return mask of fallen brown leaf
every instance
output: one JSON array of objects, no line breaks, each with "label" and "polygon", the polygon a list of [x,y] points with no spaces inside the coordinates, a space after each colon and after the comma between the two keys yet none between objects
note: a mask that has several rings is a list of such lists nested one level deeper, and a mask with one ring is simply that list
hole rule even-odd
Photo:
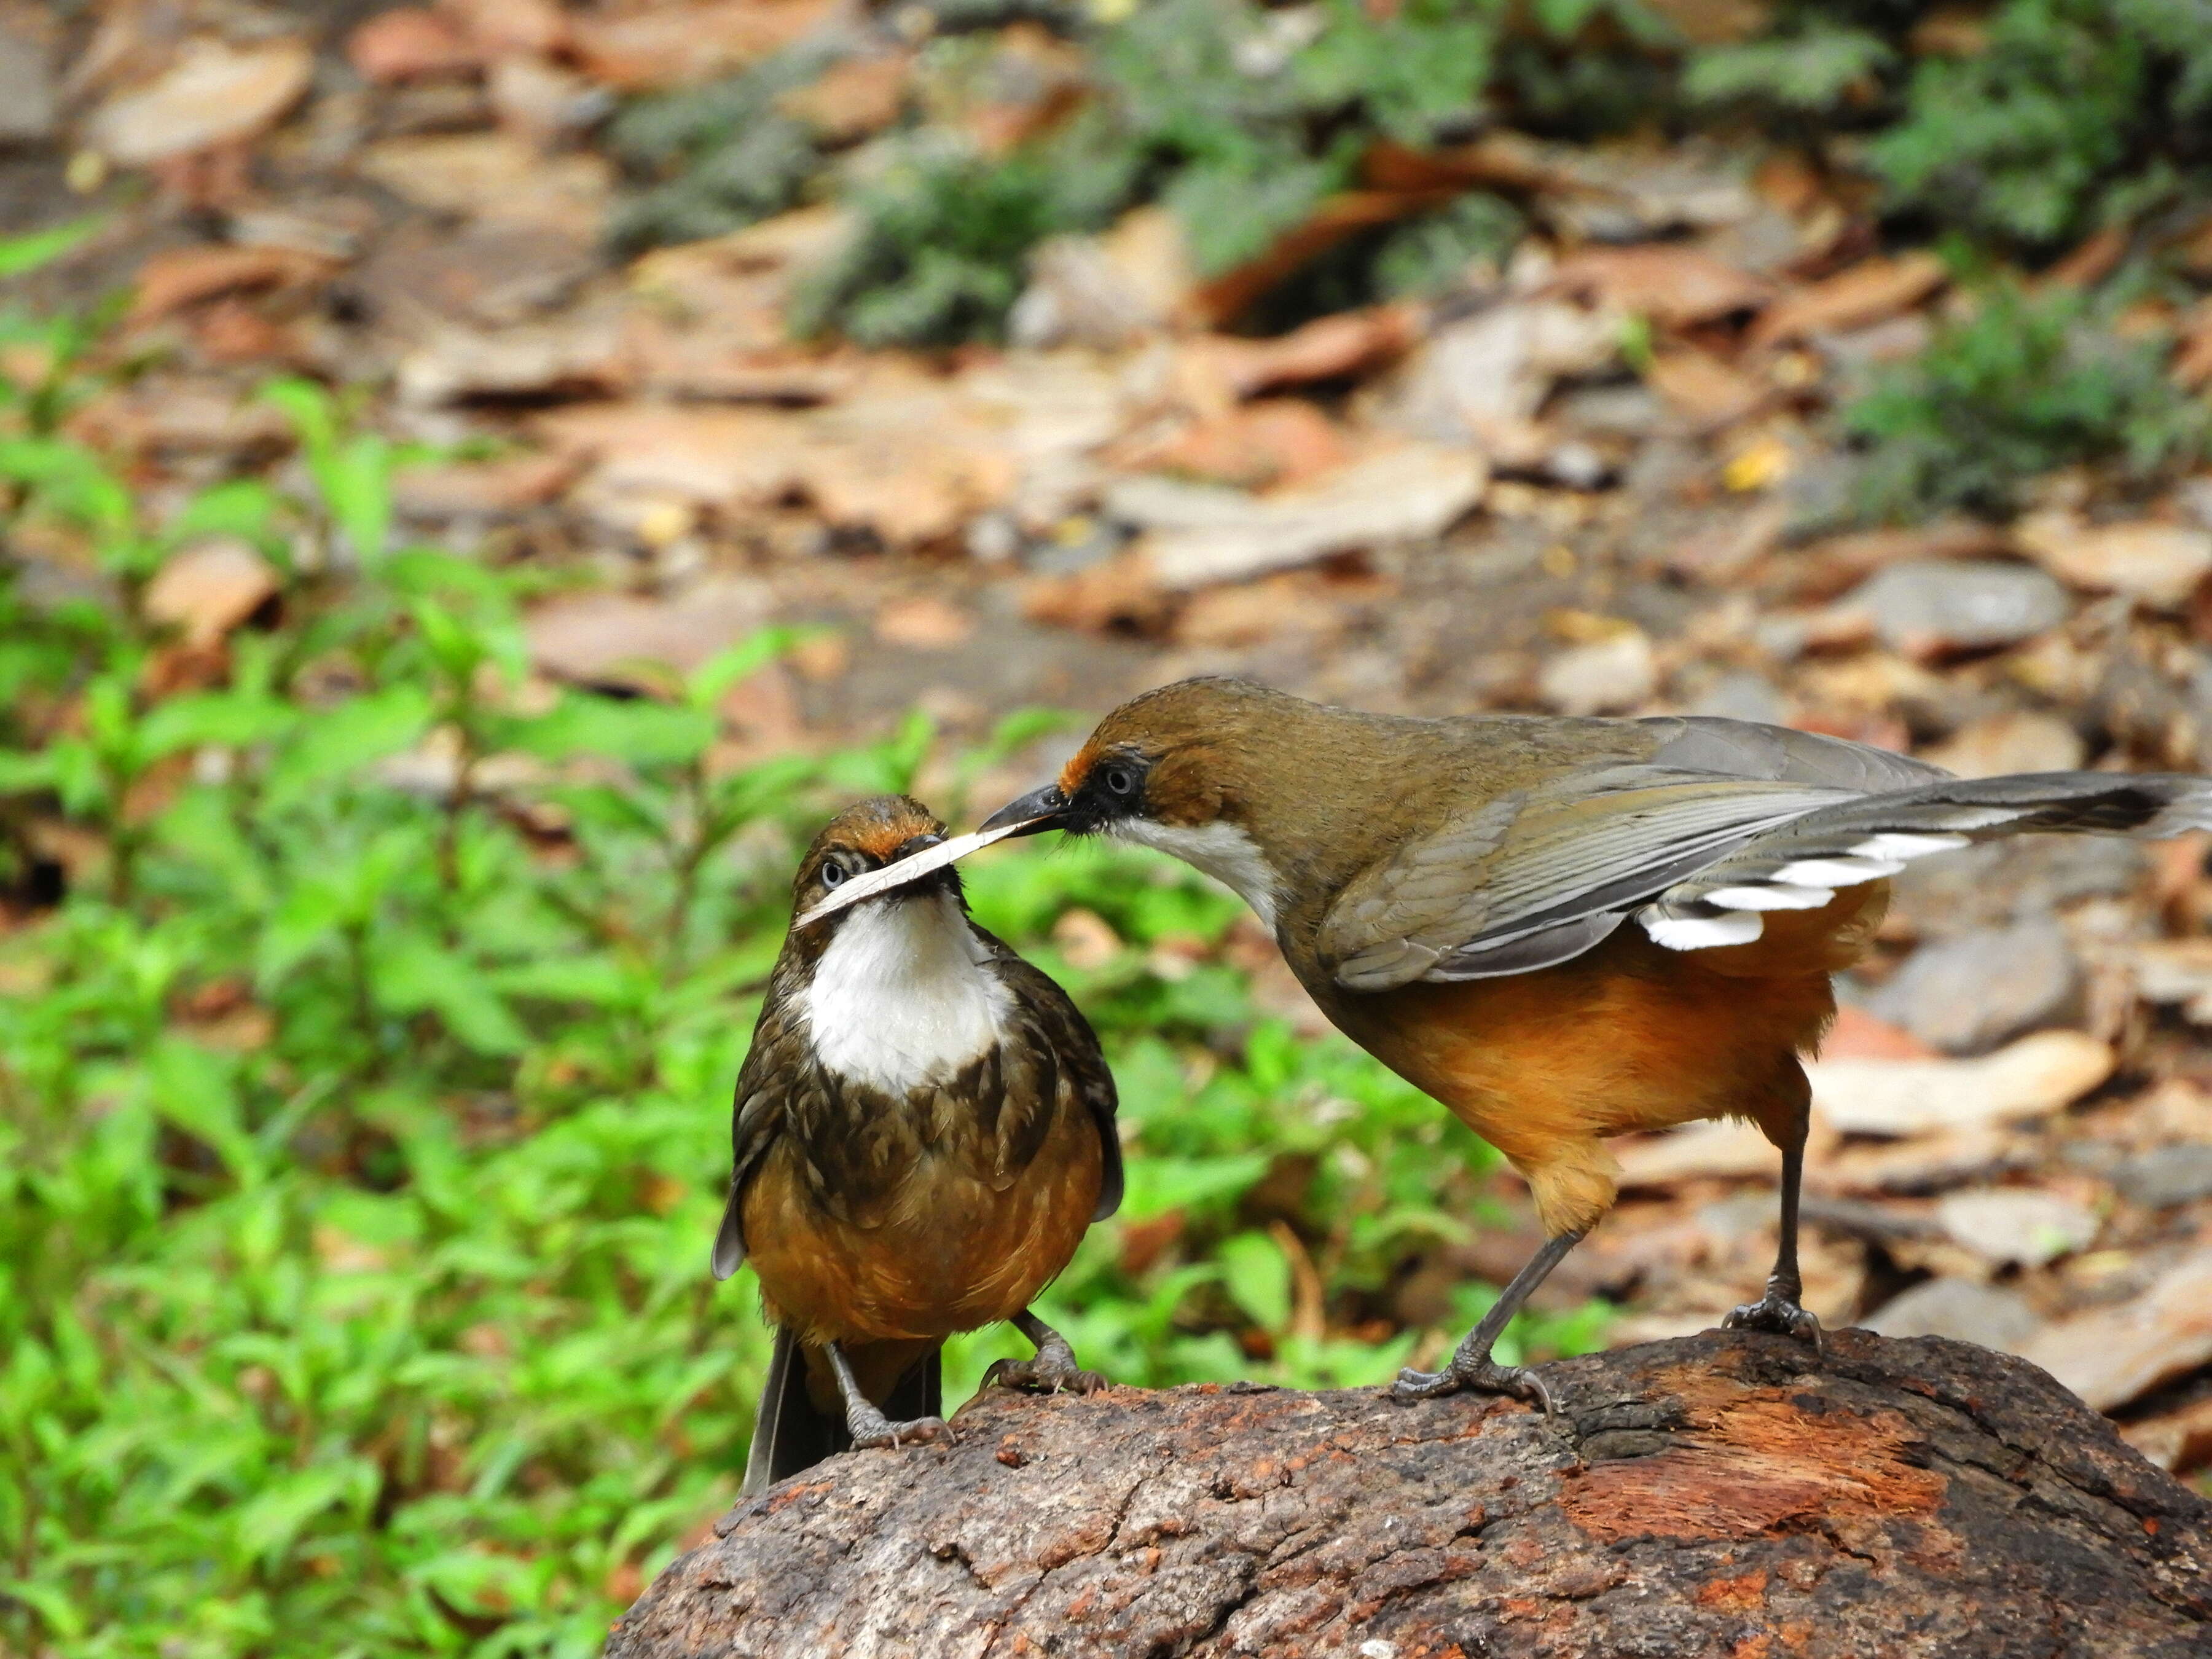
[{"label": "fallen brown leaf", "polygon": [[337,268],[335,263],[292,247],[198,245],[166,250],[149,258],[139,270],[131,322],[143,325],[219,295],[290,287],[305,287],[324,280]]},{"label": "fallen brown leaf", "polygon": [[907,56],[848,59],[832,67],[817,82],[786,93],[776,101],[779,112],[811,127],[825,143],[850,143],[889,126],[897,119],[904,106],[911,64]]},{"label": "fallen brown leaf", "polygon": [[241,623],[279,590],[276,574],[252,546],[232,537],[194,543],[167,559],[148,584],[143,601],[146,616],[155,623],[180,629],[188,644],[204,644],[216,639]]},{"label": "fallen brown leaf", "polygon": [[1552,290],[1651,319],[1668,326],[1682,326],[1713,321],[1764,306],[1773,295],[1771,283],[1697,250],[1678,244],[1654,244],[1627,247],[1589,249],[1568,258],[1556,269],[1548,286]]},{"label": "fallen brown leaf", "polygon": [[313,53],[301,40],[282,39],[240,47],[212,37],[197,36],[185,42],[169,67],[150,82],[117,94],[93,112],[84,125],[88,143],[117,164],[136,167],[180,157],[250,138],[276,123],[307,90],[313,74]]},{"label": "fallen brown leaf", "polygon": [[1352,453],[1343,434],[1316,406],[1300,398],[1273,398],[1257,401],[1187,426],[1170,437],[1128,448],[1114,459],[1128,470],[1160,470],[1253,489],[1297,483],[1345,463]]},{"label": "fallen brown leaf", "polygon": [[1933,253],[1914,252],[1866,260],[1836,275],[1787,294],[1761,313],[1750,330],[1749,340],[1755,346],[1772,345],[1815,334],[1848,331],[1879,322],[1923,302],[1948,281],[1948,268]]},{"label": "fallen brown leaf", "polygon": [[572,50],[586,74],[621,91],[634,92],[688,85],[742,69],[798,40],[828,16],[831,0],[708,0],[708,4],[664,4],[621,14],[574,14],[568,25]]},{"label": "fallen brown leaf", "polygon": [[967,642],[974,635],[976,621],[971,614],[934,595],[921,595],[889,601],[877,612],[873,625],[874,636],[881,642],[915,650],[930,651],[952,649]]},{"label": "fallen brown leaf", "polygon": [[1704,431],[1717,430],[1747,416],[1771,398],[1771,387],[1705,352],[1681,347],[1656,352],[1645,375],[1646,381],[1668,404]]},{"label": "fallen brown leaf", "polygon": [[2167,1270],[2142,1294],[2116,1307],[2095,1310],[2047,1328],[2027,1344],[2024,1354],[2099,1410],[2110,1411],[2212,1359],[2212,1249],[2200,1248]]},{"label": "fallen brown leaf", "polygon": [[386,85],[416,78],[468,72],[482,68],[485,58],[481,48],[444,15],[422,7],[398,7],[372,17],[356,28],[347,41],[346,56],[356,72],[374,84]]},{"label": "fallen brown leaf", "polygon": [[774,601],[764,584],[738,578],[716,578],[668,599],[647,599],[616,593],[596,593],[557,600],[531,613],[523,629],[534,663],[555,678],[587,684],[617,684],[661,690],[660,678],[647,665],[659,665],[685,674],[702,665],[721,650],[746,638],[769,620]]}]

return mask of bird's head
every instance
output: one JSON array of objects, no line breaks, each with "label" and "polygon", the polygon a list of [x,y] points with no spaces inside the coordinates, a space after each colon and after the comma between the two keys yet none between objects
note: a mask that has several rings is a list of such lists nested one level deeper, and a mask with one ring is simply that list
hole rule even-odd
[{"label": "bird's head", "polygon": [[[920,802],[905,795],[882,795],[864,799],[842,811],[818,834],[802,859],[794,879],[793,897],[796,911],[803,916],[834,896],[847,882],[902,861],[943,842],[946,826]],[[923,896],[960,893],[959,875],[950,865],[913,881],[860,901],[853,908],[895,904]]]},{"label": "bird's head", "polygon": [[984,831],[1021,823],[1020,835],[1055,828],[1076,834],[1107,833],[1158,848],[1228,883],[1271,923],[1276,903],[1275,831],[1285,793],[1297,794],[1305,767],[1322,759],[1306,743],[1316,705],[1234,678],[1186,679],[1143,694],[1109,713],[1054,782],[1011,802],[984,822]]}]

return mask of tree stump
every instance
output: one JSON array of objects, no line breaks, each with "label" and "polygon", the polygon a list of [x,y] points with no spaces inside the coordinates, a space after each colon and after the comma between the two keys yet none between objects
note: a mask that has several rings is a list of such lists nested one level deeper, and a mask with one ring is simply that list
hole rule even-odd
[{"label": "tree stump", "polygon": [[2108,1424],[2030,1364],[1963,1343],[1832,1334],[1823,1356],[1783,1337],[1718,1332],[1557,1363],[1544,1372],[1561,1404],[1557,1424],[1518,1402],[1461,1397],[1400,1407],[1370,1389],[1313,1394],[1241,1385],[1037,1399],[989,1391],[958,1415],[957,1444],[845,1455],[733,1509],[711,1541],[673,1563],[615,1628],[608,1659],[703,1659],[707,1656],[1269,1656],[1271,1659],[2206,1659],[2212,1655],[2212,1506],[2126,1448]]}]

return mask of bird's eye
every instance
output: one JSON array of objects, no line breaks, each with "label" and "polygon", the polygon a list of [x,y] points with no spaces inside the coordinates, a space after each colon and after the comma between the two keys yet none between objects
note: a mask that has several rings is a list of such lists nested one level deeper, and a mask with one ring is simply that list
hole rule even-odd
[{"label": "bird's eye", "polygon": [[1138,779],[1134,770],[1121,766],[1110,766],[1103,769],[1101,775],[1104,786],[1109,793],[1121,797],[1127,797],[1134,793],[1138,786]]},{"label": "bird's eye", "polygon": [[819,870],[819,878],[824,887],[832,888],[841,884],[850,872],[845,864],[833,857],[824,860]]}]

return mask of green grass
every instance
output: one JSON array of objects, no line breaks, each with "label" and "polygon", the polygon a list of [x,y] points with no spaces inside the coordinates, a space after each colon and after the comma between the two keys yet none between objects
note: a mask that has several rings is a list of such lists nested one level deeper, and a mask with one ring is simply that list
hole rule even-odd
[{"label": "green grass", "polygon": [[[733,1497],[767,1346],[750,1276],[718,1287],[705,1266],[726,1171],[729,1093],[783,928],[795,850],[837,804],[927,778],[941,811],[964,814],[965,779],[1054,722],[1023,715],[979,752],[948,756],[921,720],[850,750],[726,763],[715,708],[727,687],[792,642],[766,634],[650,698],[530,695],[516,606],[547,578],[393,539],[388,476],[401,454],[305,382],[268,388],[300,433],[305,493],[232,477],[156,512],[104,458],[63,435],[61,416],[104,373],[97,328],[15,319],[12,337],[52,348],[33,384],[0,386],[0,533],[102,576],[109,598],[39,608],[0,568],[0,1652],[80,1656],[589,1655],[636,1587]],[[1389,1292],[1408,1266],[1482,1220],[1494,1152],[1347,1044],[1303,1042],[1254,1012],[1243,979],[1215,948],[1238,907],[1187,870],[1134,849],[1092,844],[986,854],[969,881],[976,915],[1066,981],[1100,1028],[1123,1088],[1129,1200],[1089,1241],[1044,1304],[1091,1364],[1143,1386],[1249,1375],[1293,1384],[1372,1382],[1458,1333],[1401,1328]],[[147,582],[194,537],[220,530],[260,546],[280,576],[278,603],[196,678],[143,609]],[[1054,922],[1081,906],[1125,943],[1079,972],[1051,946]],[[1522,1323],[1512,1345],[1541,1353],[1592,1345],[1602,1310]],[[990,1332],[954,1345],[951,1384],[963,1393],[1007,1341]]]}]

